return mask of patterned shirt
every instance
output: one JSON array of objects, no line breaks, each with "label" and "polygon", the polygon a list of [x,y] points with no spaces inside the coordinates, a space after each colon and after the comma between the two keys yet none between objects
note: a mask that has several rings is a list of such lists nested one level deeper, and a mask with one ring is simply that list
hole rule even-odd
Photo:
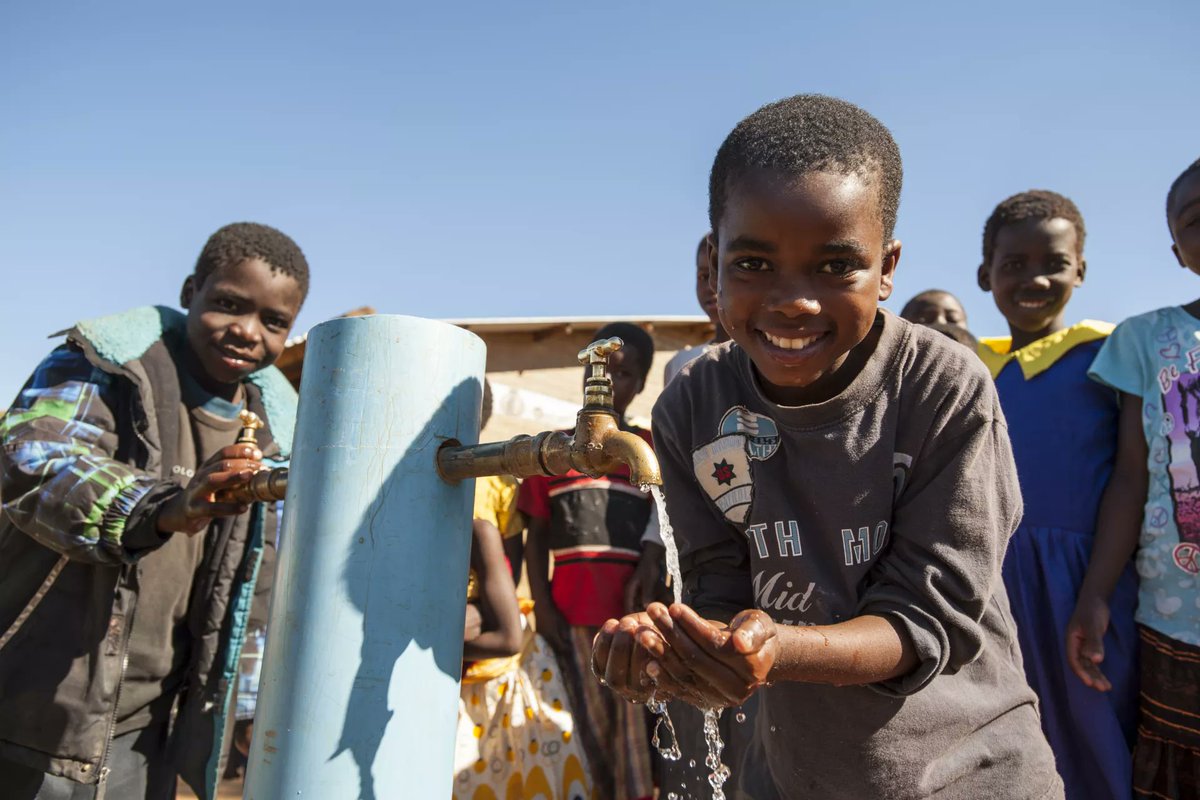
[{"label": "patterned shirt", "polygon": [[1148,488],[1137,559],[1140,590],[1136,621],[1180,641],[1200,646],[1200,410],[1200,321],[1176,305],[1133,317],[1118,326],[1099,353],[1088,375],[1115,390],[1141,397],[1143,430],[1148,447]]}]

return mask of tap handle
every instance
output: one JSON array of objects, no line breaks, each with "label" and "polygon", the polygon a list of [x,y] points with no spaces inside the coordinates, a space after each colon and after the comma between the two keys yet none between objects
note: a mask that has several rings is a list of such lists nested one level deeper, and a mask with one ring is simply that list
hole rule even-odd
[{"label": "tap handle", "polygon": [[623,347],[624,341],[618,337],[612,337],[607,339],[594,342],[579,352],[578,359],[581,364],[592,366],[592,376],[603,376],[610,355]]},{"label": "tap handle", "polygon": [[617,337],[594,342],[578,353],[579,362],[589,367],[590,372],[585,381],[584,392],[584,408],[599,408],[611,410],[613,406],[612,397],[612,382],[607,373],[608,359],[610,355],[623,347],[623,340]]},{"label": "tap handle", "polygon": [[242,425],[235,443],[238,444],[248,444],[257,446],[257,431],[262,428],[264,424],[257,414],[247,409],[243,409],[239,414],[239,419]]}]

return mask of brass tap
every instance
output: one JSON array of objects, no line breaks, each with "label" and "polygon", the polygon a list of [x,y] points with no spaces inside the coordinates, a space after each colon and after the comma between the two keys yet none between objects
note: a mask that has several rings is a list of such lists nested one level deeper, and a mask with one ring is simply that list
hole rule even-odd
[{"label": "brass tap", "polygon": [[[285,499],[289,471],[287,467],[269,468],[263,467],[249,479],[247,483],[220,493],[220,499],[235,502],[247,503],[258,502],[269,502]],[[261,419],[253,412],[246,409],[238,413],[242,425],[235,443],[258,446],[257,433],[264,425]]]},{"label": "brass tap", "polygon": [[662,485],[658,461],[651,447],[639,435],[619,429],[619,420],[612,403],[612,382],[607,373],[608,357],[623,346],[622,339],[614,337],[593,343],[578,353],[578,361],[590,368],[584,387],[584,404],[578,413],[574,434],[550,431],[531,436],[524,435],[502,442],[463,446],[450,441],[437,452],[437,467],[442,479],[453,482],[468,478],[504,474],[520,478],[536,475],[562,475],[572,469],[595,478],[615,471],[622,465],[629,467],[631,483],[637,486]]}]

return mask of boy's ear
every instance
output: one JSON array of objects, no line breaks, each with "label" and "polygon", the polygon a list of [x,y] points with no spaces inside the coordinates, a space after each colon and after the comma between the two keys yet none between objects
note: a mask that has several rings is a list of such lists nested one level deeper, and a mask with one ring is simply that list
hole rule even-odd
[{"label": "boy's ear", "polygon": [[189,309],[195,293],[195,286],[194,275],[189,275],[185,280],[181,288],[180,301],[181,308]]},{"label": "boy's ear", "polygon": [[881,279],[878,300],[883,301],[889,298],[894,288],[894,277],[901,253],[901,242],[893,239],[885,248],[881,268]]},{"label": "boy's ear", "polygon": [[1086,260],[1081,259],[1079,265],[1077,277],[1074,284],[1075,288],[1081,286],[1084,282],[1086,274],[1087,265]]},{"label": "boy's ear", "polygon": [[981,263],[977,270],[977,282],[980,289],[985,292],[991,292],[990,274],[987,268],[987,265]]},{"label": "boy's ear", "polygon": [[1181,268],[1188,269],[1188,265],[1184,261],[1177,245],[1173,242],[1171,246],[1171,249],[1177,261]]},{"label": "boy's ear", "polygon": [[707,238],[708,242],[707,255],[709,263],[708,277],[710,289],[717,295],[719,287],[718,262],[718,250],[716,237],[714,233],[710,233]]}]

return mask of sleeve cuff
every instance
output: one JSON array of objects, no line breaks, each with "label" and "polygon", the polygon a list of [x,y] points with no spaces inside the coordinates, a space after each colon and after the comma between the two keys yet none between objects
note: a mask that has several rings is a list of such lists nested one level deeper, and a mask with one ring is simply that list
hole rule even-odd
[{"label": "sleeve cuff", "polygon": [[914,694],[924,688],[936,677],[944,671],[948,662],[949,644],[941,628],[935,621],[916,608],[892,608],[875,606],[859,612],[886,616],[899,626],[900,630],[908,637],[918,658],[918,664],[907,674],[868,686],[884,696],[903,697]]},{"label": "sleeve cuff", "polygon": [[124,531],[120,541],[124,550],[131,560],[135,560],[164,544],[173,534],[159,532],[157,528],[157,515],[163,503],[181,491],[182,487],[172,482],[162,482],[143,489],[132,507],[124,517]]}]

